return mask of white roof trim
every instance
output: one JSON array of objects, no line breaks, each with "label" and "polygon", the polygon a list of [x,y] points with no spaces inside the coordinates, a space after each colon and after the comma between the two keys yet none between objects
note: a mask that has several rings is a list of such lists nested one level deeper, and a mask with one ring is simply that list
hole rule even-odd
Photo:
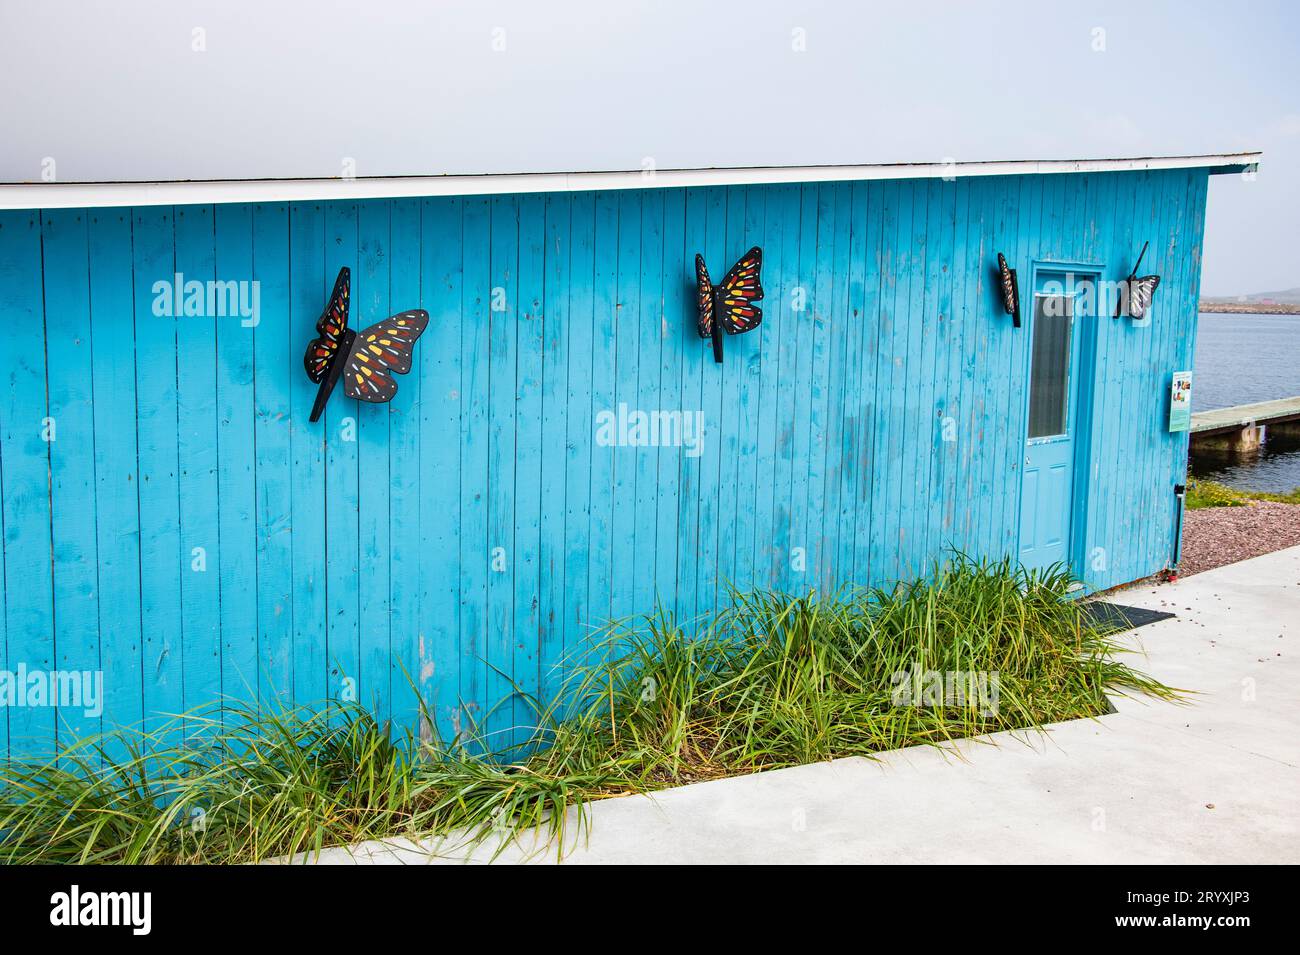
[{"label": "white roof trim", "polygon": [[1261,152],[1204,155],[1077,160],[1032,160],[938,163],[682,169],[589,172],[312,179],[73,183],[0,183],[0,209],[106,207],[420,197],[737,185],[1150,170],[1183,168],[1226,167],[1233,171],[1257,165]]}]

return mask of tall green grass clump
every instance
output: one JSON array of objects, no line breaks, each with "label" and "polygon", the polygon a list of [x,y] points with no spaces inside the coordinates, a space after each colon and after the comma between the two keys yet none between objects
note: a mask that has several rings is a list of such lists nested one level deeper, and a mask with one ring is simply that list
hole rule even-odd
[{"label": "tall green grass clump", "polygon": [[455,740],[421,742],[410,733],[393,733],[360,707],[332,705],[266,713],[244,704],[185,718],[189,744],[177,744],[175,726],[146,734],[119,733],[79,744],[51,762],[13,761],[0,774],[0,859],[13,862],[245,862],[386,836],[457,833],[471,839],[543,826],[561,848],[570,843],[565,826],[586,827],[592,800],[688,782],[960,738],[1103,714],[1108,691],[1174,698],[1175,691],[1123,663],[1114,633],[1068,596],[1073,582],[1065,573],[1030,574],[1006,561],[977,563],[960,556],[922,581],[832,595],[733,592],[727,608],[689,628],[661,611],[636,623],[612,624],[569,665],[558,701],[537,713],[537,726],[523,747],[491,753],[472,727]]},{"label": "tall green grass clump", "polygon": [[0,771],[0,859],[11,862],[150,863],[241,861],[312,849],[399,830],[411,822],[415,780],[410,747],[396,744],[368,712],[352,704],[294,708],[265,714],[246,703],[235,702],[185,714],[147,733],[121,731],[79,741],[50,761],[13,761]]}]

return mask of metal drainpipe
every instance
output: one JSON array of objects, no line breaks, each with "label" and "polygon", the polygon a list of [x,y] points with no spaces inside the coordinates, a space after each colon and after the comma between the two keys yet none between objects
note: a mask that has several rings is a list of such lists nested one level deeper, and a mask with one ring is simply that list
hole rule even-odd
[{"label": "metal drainpipe", "polygon": [[1186,484],[1175,484],[1174,489],[1176,500],[1176,524],[1173,557],[1171,569],[1172,576],[1176,577],[1181,553],[1181,531],[1185,499]]}]

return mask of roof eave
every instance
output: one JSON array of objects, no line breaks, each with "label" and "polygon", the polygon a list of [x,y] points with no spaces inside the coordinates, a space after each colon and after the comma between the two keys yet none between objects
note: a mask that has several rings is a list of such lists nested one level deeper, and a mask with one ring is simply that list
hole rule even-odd
[{"label": "roof eave", "polygon": [[1259,151],[1205,155],[1064,160],[1033,160],[648,170],[309,179],[213,180],[209,181],[0,183],[0,209],[107,207],[372,199],[528,193],[902,179],[1081,173],[1189,168],[1206,168],[1213,174],[1254,170],[1261,156]]},{"label": "roof eave", "polygon": [[1231,162],[1220,165],[1208,167],[1208,174],[1213,175],[1240,174],[1248,173],[1252,174],[1257,172],[1259,164],[1257,160],[1259,155],[1257,152],[1255,161],[1241,161]]}]

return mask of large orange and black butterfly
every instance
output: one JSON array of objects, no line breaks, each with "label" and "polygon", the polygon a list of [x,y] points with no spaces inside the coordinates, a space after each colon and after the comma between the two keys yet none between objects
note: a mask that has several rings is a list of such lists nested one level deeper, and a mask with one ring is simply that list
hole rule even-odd
[{"label": "large orange and black butterfly", "polygon": [[319,418],[331,393],[341,377],[347,397],[370,402],[388,402],[396,393],[398,387],[391,374],[407,374],[412,366],[414,344],[428,324],[428,312],[418,309],[399,313],[370,326],[358,333],[347,327],[350,295],[350,270],[345,266],[339,271],[328,305],[315,326],[319,337],[310,343],[304,356],[304,364],[309,378],[320,385],[310,418],[313,423]]},{"label": "large orange and black butterfly", "polygon": [[762,260],[762,249],[756,246],[752,248],[733,266],[719,286],[714,286],[711,282],[703,257],[697,254],[695,260],[697,284],[698,330],[701,338],[712,338],[715,362],[721,363],[723,359],[722,332],[733,335],[753,330],[762,322],[762,311],[755,303],[763,298],[760,275]]}]

